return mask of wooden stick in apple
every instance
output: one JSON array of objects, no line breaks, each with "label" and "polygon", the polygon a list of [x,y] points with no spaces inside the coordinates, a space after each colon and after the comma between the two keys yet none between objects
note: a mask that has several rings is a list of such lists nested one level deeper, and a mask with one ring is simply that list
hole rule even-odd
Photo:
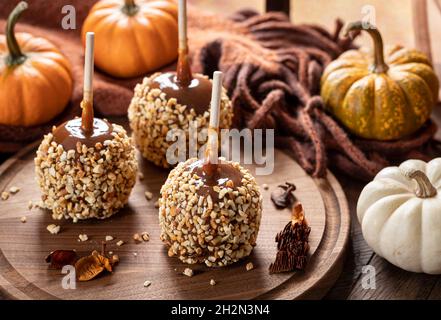
[{"label": "wooden stick in apple", "polygon": [[86,36],[85,60],[84,71],[83,99],[81,103],[82,113],[82,123],[81,127],[83,131],[87,134],[91,134],[93,131],[94,116],[93,103],[93,84],[94,62],[94,32],[88,32]]},{"label": "wooden stick in apple", "polygon": [[179,37],[178,35],[179,42],[177,70],[177,82],[180,86],[184,87],[190,85],[191,81],[193,78],[189,62],[188,54],[187,33],[187,17],[186,0],[179,0],[178,5],[179,11],[178,15],[178,19]]},{"label": "wooden stick in apple", "polygon": [[206,152],[206,167],[206,173],[209,174],[213,172],[217,165],[218,161],[218,142],[219,121],[220,107],[222,87],[222,72],[216,70],[213,75],[213,81],[211,102],[210,111],[210,121],[208,131],[208,142]]}]

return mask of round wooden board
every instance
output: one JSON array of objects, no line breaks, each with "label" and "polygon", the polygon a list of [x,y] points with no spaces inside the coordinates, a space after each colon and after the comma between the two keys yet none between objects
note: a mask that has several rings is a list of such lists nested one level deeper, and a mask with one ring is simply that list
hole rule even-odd
[{"label": "round wooden board", "polygon": [[[272,175],[255,177],[260,185],[267,183],[269,190],[262,189],[264,211],[256,248],[251,256],[240,262],[224,268],[208,268],[201,265],[191,266],[195,273],[192,278],[185,276],[181,273],[187,266],[175,258],[169,258],[165,247],[159,239],[158,210],[154,205],[168,172],[140,159],[140,169],[145,175],[144,180],[137,182],[127,207],[115,216],[103,221],[85,221],[74,224],[70,221],[53,221],[49,212],[38,209],[27,210],[29,201],[38,202],[40,194],[34,175],[33,159],[37,145],[33,144],[0,166],[0,192],[7,190],[14,185],[22,190],[5,201],[0,201],[0,288],[7,297],[21,299],[274,299],[321,298],[339,276],[350,227],[350,217],[344,193],[334,176],[329,172],[327,179],[312,179],[290,157],[276,149],[274,171]],[[271,191],[286,181],[293,182],[298,186],[295,195],[304,205],[306,217],[312,229],[310,236],[311,256],[305,271],[270,275],[267,269],[276,256],[275,236],[290,220],[290,210],[276,210],[270,199]],[[44,258],[49,252],[59,249],[75,249],[81,257],[99,248],[106,235],[111,235],[116,239],[107,243],[107,250],[119,255],[120,261],[112,274],[105,274],[89,282],[78,282],[75,289],[62,289],[63,275],[60,270],[49,270]],[[132,240],[133,234],[148,231],[151,237],[150,241],[137,244]],[[60,234],[52,235],[45,228],[52,223],[59,224],[61,228]],[[78,242],[78,234],[87,234],[90,239],[85,242]],[[151,191],[155,196],[148,202],[144,196],[145,191]],[[251,261],[255,265],[255,270],[246,271],[245,264]],[[150,288],[142,286],[146,280],[152,281]],[[26,224],[19,221],[22,216],[28,217]],[[210,279],[216,279],[217,285],[209,285]],[[120,239],[126,242],[121,246],[115,245]],[[253,174],[255,167],[247,166]]]}]

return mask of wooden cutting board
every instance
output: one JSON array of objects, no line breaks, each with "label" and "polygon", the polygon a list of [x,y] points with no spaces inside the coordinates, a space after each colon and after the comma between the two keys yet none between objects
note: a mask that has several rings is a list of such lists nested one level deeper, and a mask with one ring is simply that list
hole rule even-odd
[{"label": "wooden cutting board", "polygon": [[[268,184],[269,190],[262,189],[264,211],[256,248],[251,256],[229,267],[211,269],[201,265],[191,266],[195,274],[191,279],[181,273],[187,266],[175,258],[169,258],[165,247],[159,239],[158,210],[153,206],[158,197],[160,188],[169,173],[141,159],[139,165],[146,178],[136,184],[127,207],[114,217],[104,221],[85,221],[74,224],[70,221],[53,221],[49,212],[39,209],[28,210],[29,201],[38,202],[40,194],[34,175],[33,160],[37,144],[27,147],[0,167],[0,192],[7,190],[13,185],[22,189],[6,201],[0,201],[0,291],[9,298],[26,299],[254,299],[279,299],[320,298],[325,294],[340,274],[350,228],[350,217],[345,196],[338,182],[329,171],[326,179],[312,179],[289,157],[276,149],[274,171],[272,175],[256,177],[259,184]],[[298,186],[295,195],[304,205],[306,217],[312,229],[310,236],[311,256],[305,271],[270,275],[267,269],[276,256],[275,236],[290,220],[290,210],[276,210],[270,199],[271,191],[286,181],[293,182]],[[44,258],[49,252],[59,249],[75,249],[81,257],[99,248],[106,235],[111,235],[116,239],[107,243],[107,250],[119,255],[120,261],[112,274],[105,274],[89,282],[78,282],[76,289],[62,289],[62,275],[60,270],[49,270]],[[137,244],[133,241],[133,233],[150,232],[150,241]],[[61,228],[60,234],[52,235],[46,230],[47,224],[59,224]],[[78,242],[78,234],[87,234],[90,239],[85,242]],[[147,201],[144,194],[147,190],[154,194],[153,200]],[[245,264],[253,262],[255,269],[246,272]],[[115,245],[118,240],[126,241],[123,246]],[[146,280],[152,281],[149,287],[142,286]],[[214,286],[210,286],[210,278],[218,283]],[[25,224],[19,220],[24,216],[28,217]],[[253,174],[255,167],[247,166]]]}]

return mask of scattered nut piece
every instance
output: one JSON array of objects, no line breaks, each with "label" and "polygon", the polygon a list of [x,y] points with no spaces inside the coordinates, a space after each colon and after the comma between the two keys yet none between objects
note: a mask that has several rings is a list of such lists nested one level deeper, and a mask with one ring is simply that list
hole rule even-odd
[{"label": "scattered nut piece", "polygon": [[51,224],[47,226],[47,230],[52,234],[58,234],[60,230],[60,226],[59,225]]},{"label": "scattered nut piece", "polygon": [[216,285],[216,281],[213,279],[210,280],[210,285],[212,286]]},{"label": "scattered nut piece", "polygon": [[138,177],[140,181],[144,180],[144,174],[141,172],[139,172],[138,175]]},{"label": "scattered nut piece", "polygon": [[21,217],[20,221],[23,223],[26,223],[27,219],[26,216],[22,216],[24,217]]},{"label": "scattered nut piece", "polygon": [[142,237],[137,233],[136,232],[133,236],[133,239],[135,242],[139,242],[138,243],[143,241]]},{"label": "scattered nut piece", "polygon": [[148,232],[143,232],[141,235],[142,239],[146,242],[150,240],[150,237]]},{"label": "scattered nut piece", "polygon": [[152,192],[146,191],[145,193],[145,197],[147,200],[151,200],[153,197],[153,196]]},{"label": "scattered nut piece", "polygon": [[105,241],[110,241],[114,240],[114,237],[109,235],[108,234],[105,238]]},{"label": "scattered nut piece", "polygon": [[151,285],[151,281],[146,280],[143,285],[145,286],[143,287],[149,287]]},{"label": "scattered nut piece", "polygon": [[21,189],[15,186],[12,186],[9,190],[9,191],[11,194],[15,194],[19,192],[20,190]]},{"label": "scattered nut piece", "polygon": [[113,251],[109,251],[108,253],[109,255],[113,255]]},{"label": "scattered nut piece", "polygon": [[133,254],[136,258],[138,254],[137,253],[137,252],[134,252]]},{"label": "scattered nut piece", "polygon": [[116,245],[118,246],[122,246],[124,243],[125,242],[121,240],[117,242]]},{"label": "scattered nut piece", "polygon": [[115,254],[116,255],[112,255],[111,262],[112,260],[112,264],[115,264],[119,262],[119,256]]},{"label": "scattered nut piece", "polygon": [[194,275],[193,270],[189,268],[185,268],[185,271],[184,269],[183,274],[189,277],[192,277]]},{"label": "scattered nut piece", "polygon": [[28,209],[31,210],[32,210],[33,206],[34,206],[32,201],[31,199],[28,203]]},{"label": "scattered nut piece", "polygon": [[268,190],[269,188],[268,184],[262,184],[262,186],[264,190]]},{"label": "scattered nut piece", "polygon": [[254,266],[252,262],[250,262],[246,264],[246,270],[249,271],[255,268],[254,267]]},{"label": "scattered nut piece", "polygon": [[160,207],[159,202],[159,200],[157,200],[154,205],[156,207],[154,208],[159,208]]},{"label": "scattered nut piece", "polygon": [[83,242],[88,240],[88,238],[87,234],[79,234],[79,239],[82,243]]},{"label": "scattered nut piece", "polygon": [[3,193],[2,191],[1,198],[3,201],[9,200],[8,199],[10,195],[9,192],[4,191]]}]

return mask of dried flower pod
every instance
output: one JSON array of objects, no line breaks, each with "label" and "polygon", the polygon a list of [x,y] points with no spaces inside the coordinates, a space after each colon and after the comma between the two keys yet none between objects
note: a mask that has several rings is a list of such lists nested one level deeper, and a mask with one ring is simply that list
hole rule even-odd
[{"label": "dried flower pod", "polygon": [[311,229],[308,225],[304,215],[304,211],[302,206],[299,202],[292,210],[292,219],[281,232],[277,234],[276,239],[278,252],[274,263],[271,264],[269,268],[270,273],[276,273],[292,271],[296,269],[299,270],[303,270],[306,264],[309,250],[309,245],[308,240]]},{"label": "dried flower pod", "polygon": [[68,265],[73,265],[77,259],[77,255],[76,251],[72,250],[56,250],[52,252],[45,258],[46,263],[50,263],[49,268],[52,269],[62,269],[63,266]]},{"label": "dried flower pod", "polygon": [[285,185],[279,185],[278,188],[271,193],[271,199],[275,206],[281,209],[287,208],[293,204],[295,200],[293,193],[296,189],[296,186],[292,183],[286,182]]}]

